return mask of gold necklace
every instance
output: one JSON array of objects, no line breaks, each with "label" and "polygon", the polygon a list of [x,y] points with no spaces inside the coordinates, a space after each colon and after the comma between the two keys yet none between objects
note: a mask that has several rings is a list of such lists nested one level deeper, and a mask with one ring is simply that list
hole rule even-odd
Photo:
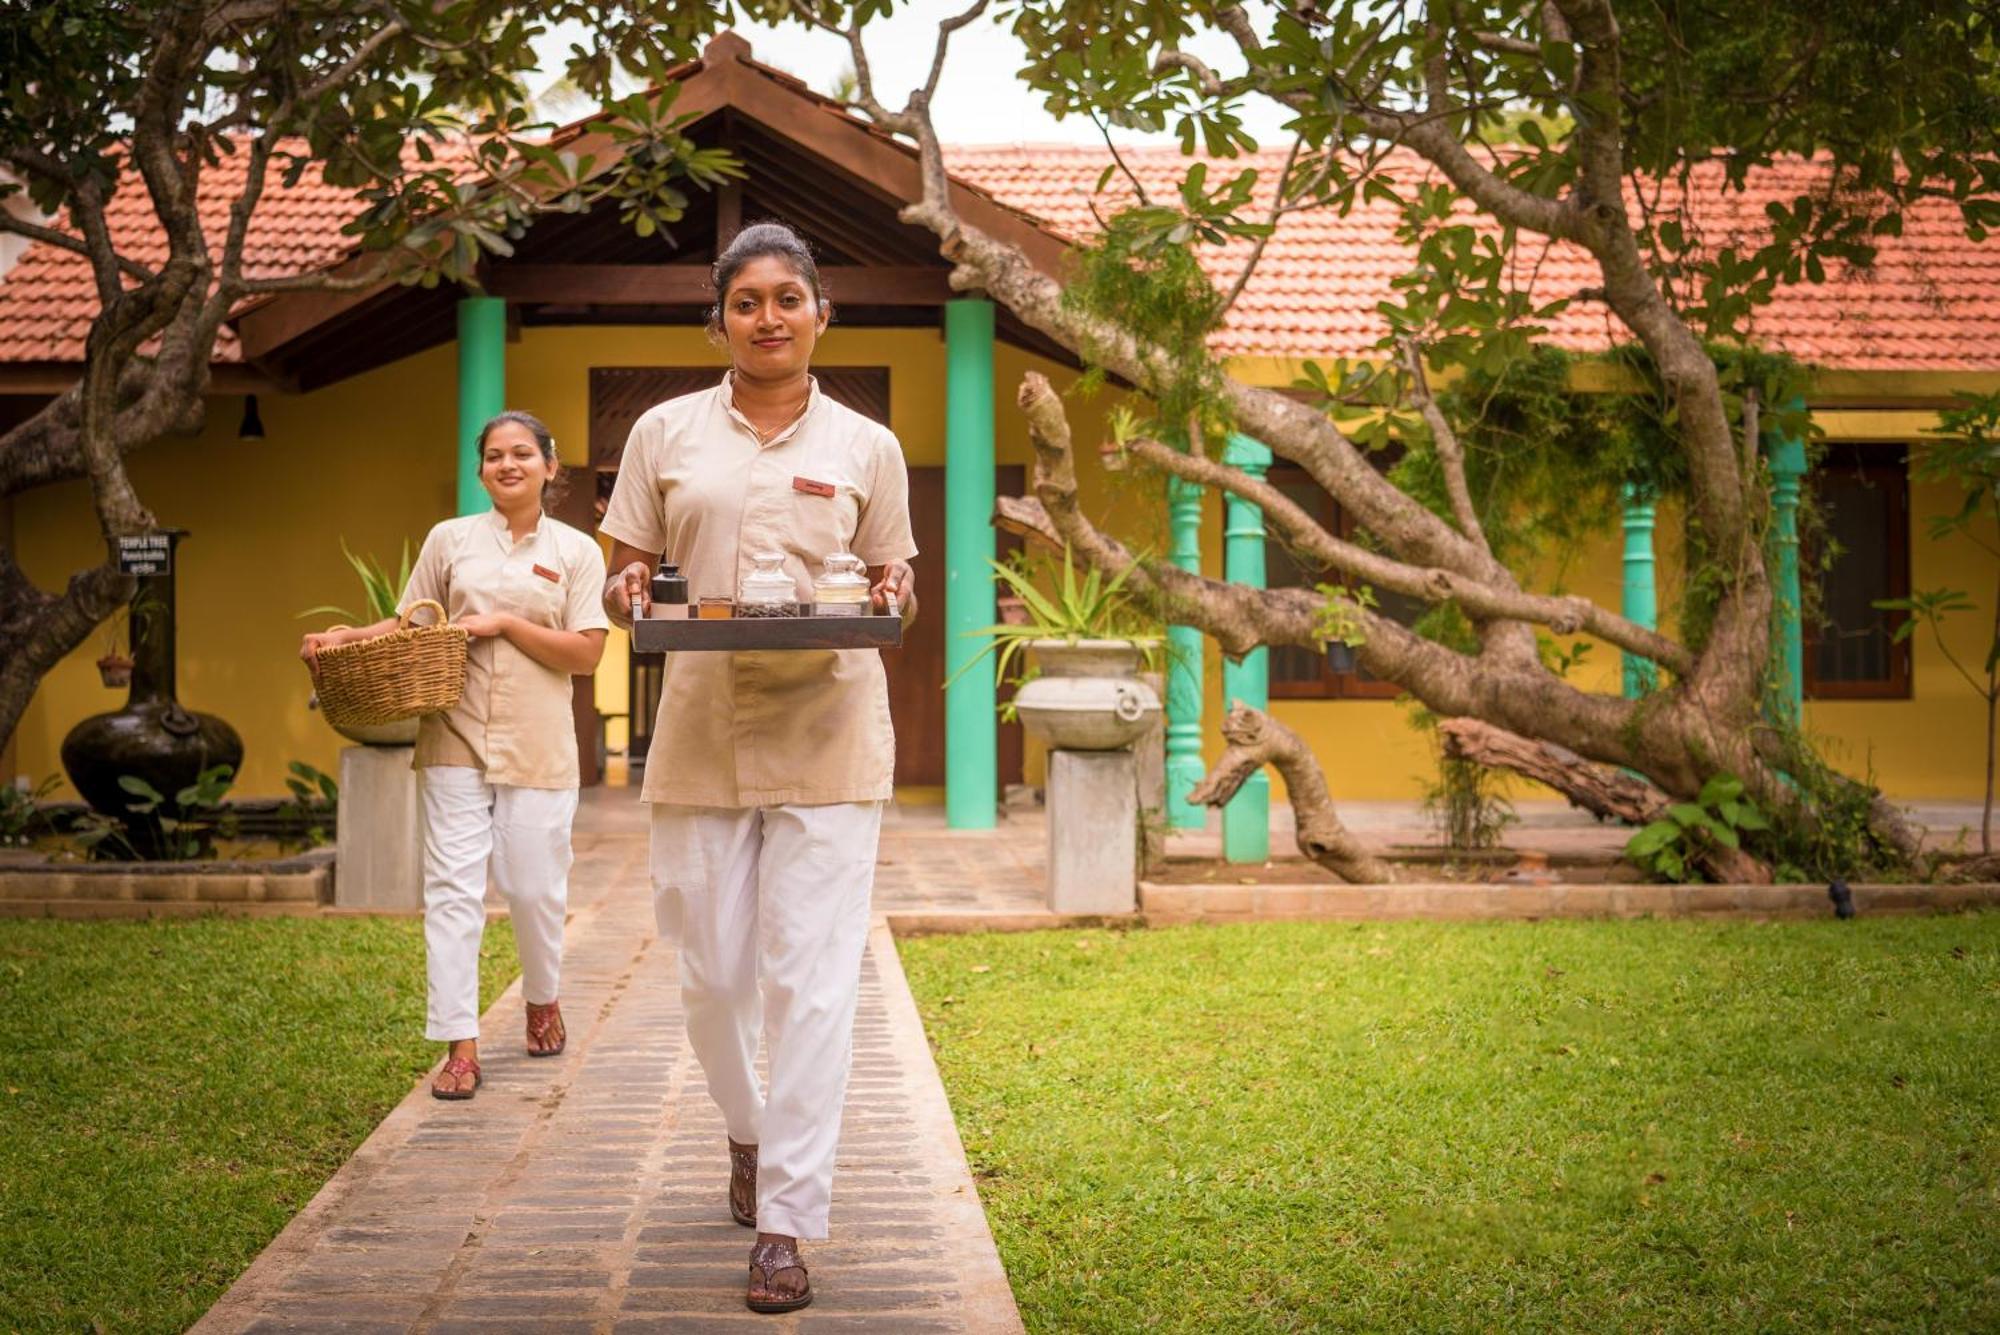
[{"label": "gold necklace", "polygon": [[734,402],[734,390],[732,385],[731,399],[738,415],[749,427],[760,446],[766,443],[794,425],[802,418],[811,401],[811,391],[809,387],[798,409],[780,424],[769,431],[761,430]]}]

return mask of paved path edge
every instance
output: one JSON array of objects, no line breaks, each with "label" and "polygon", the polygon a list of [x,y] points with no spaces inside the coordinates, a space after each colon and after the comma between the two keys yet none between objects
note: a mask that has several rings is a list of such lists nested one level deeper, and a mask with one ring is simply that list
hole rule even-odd
[{"label": "paved path edge", "polygon": [[969,1331],[1016,1335],[1025,1329],[965,1155],[963,1144],[889,925],[879,916],[871,929],[869,948],[874,957],[886,1014],[897,1046],[907,1055],[911,1065],[909,1087],[912,1120],[917,1124],[917,1152],[939,1195],[950,1255],[973,1259],[970,1268],[956,1276],[962,1301],[957,1312]]},{"label": "paved path edge", "polygon": [[[188,1335],[215,1335],[238,1331],[268,1315],[269,1304],[279,1296],[285,1280],[318,1243],[327,1227],[352,1197],[365,1190],[403,1147],[433,1103],[429,1091],[431,1077],[444,1058],[440,1055],[439,1062],[426,1070],[410,1090],[311,1199],[264,1248],[201,1319],[188,1329]],[[526,1021],[518,975],[482,1016],[481,1033],[512,1033]]]}]

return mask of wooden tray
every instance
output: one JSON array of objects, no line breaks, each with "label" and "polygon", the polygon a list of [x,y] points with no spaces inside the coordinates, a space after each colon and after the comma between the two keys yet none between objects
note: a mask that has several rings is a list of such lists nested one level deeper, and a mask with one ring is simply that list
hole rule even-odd
[{"label": "wooden tray", "polygon": [[700,651],[822,650],[901,647],[903,622],[899,616],[865,615],[695,619],[648,618],[635,621],[631,651],[642,654]]}]

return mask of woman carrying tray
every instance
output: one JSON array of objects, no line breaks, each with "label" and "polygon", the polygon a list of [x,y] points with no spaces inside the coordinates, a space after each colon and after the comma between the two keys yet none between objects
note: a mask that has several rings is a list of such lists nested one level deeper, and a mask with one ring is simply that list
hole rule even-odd
[{"label": "woman carrying tray", "polygon": [[[557,1001],[574,816],[579,784],[571,677],[595,671],[609,626],[599,604],[606,568],[595,539],[543,513],[559,468],[553,438],[537,417],[509,410],[486,422],[478,440],[481,479],[494,509],[441,522],[428,533],[399,605],[404,614],[423,599],[435,601],[470,635],[465,688],[457,707],[421,718],[414,762],[421,778],[428,992],[427,1037],[451,1044],[431,1091],[440,1099],[470,1099],[478,1089],[478,963],[488,871],[509,902],[527,1002],[526,1043],[530,1057],[555,1056],[567,1040]],[[376,625],[307,636],[301,652],[310,664],[318,650],[396,629],[393,617]]]},{"label": "woman carrying tray", "polygon": [[[883,802],[892,795],[894,741],[881,656],[874,650],[668,654],[642,795],[652,809],[651,870],[661,934],[678,933],[686,1030],[729,1133],[729,1210],[738,1223],[757,1228],[746,1303],[757,1312],[803,1308],[813,1295],[796,1243],[825,1237]],[[782,552],[803,600],[827,556],[850,551],[869,565],[873,605],[914,616],[907,468],[892,432],[822,395],[808,368],[830,314],[810,252],[790,229],[769,222],[744,229],[715,262],[710,335],[726,347],[732,366],[719,387],[656,405],[634,424],[601,530],[615,541],[605,609],[623,625],[636,601],[648,607],[648,575],[661,558],[686,571],[692,598],[733,595],[757,552]],[[768,1048],[769,1090],[761,1088],[755,1067],[760,1026]]]}]

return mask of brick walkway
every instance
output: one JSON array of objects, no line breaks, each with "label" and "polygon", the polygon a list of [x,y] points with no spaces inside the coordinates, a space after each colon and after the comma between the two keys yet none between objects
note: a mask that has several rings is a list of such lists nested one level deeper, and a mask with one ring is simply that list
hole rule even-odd
[{"label": "brick walkway", "polygon": [[[194,1329],[201,1332],[615,1332],[664,1331],[879,1332],[1018,1331],[1021,1325],[889,935],[877,928],[865,963],[853,1072],[839,1153],[830,1242],[806,1246],[818,1300],[796,1316],[756,1317],[741,1305],[751,1233],[727,1217],[725,1135],[682,1031],[672,947],[653,938],[643,813],[630,791],[594,792],[579,820],[563,997],[571,1038],[563,1057],[530,1061],[521,1050],[522,1002],[515,986],[484,1017],[483,1090],[469,1104],[434,1101],[420,1084]],[[1031,864],[967,862],[964,882],[927,885],[927,821],[884,833],[884,900],[913,905],[932,892],[961,907],[1039,885]]]}]

